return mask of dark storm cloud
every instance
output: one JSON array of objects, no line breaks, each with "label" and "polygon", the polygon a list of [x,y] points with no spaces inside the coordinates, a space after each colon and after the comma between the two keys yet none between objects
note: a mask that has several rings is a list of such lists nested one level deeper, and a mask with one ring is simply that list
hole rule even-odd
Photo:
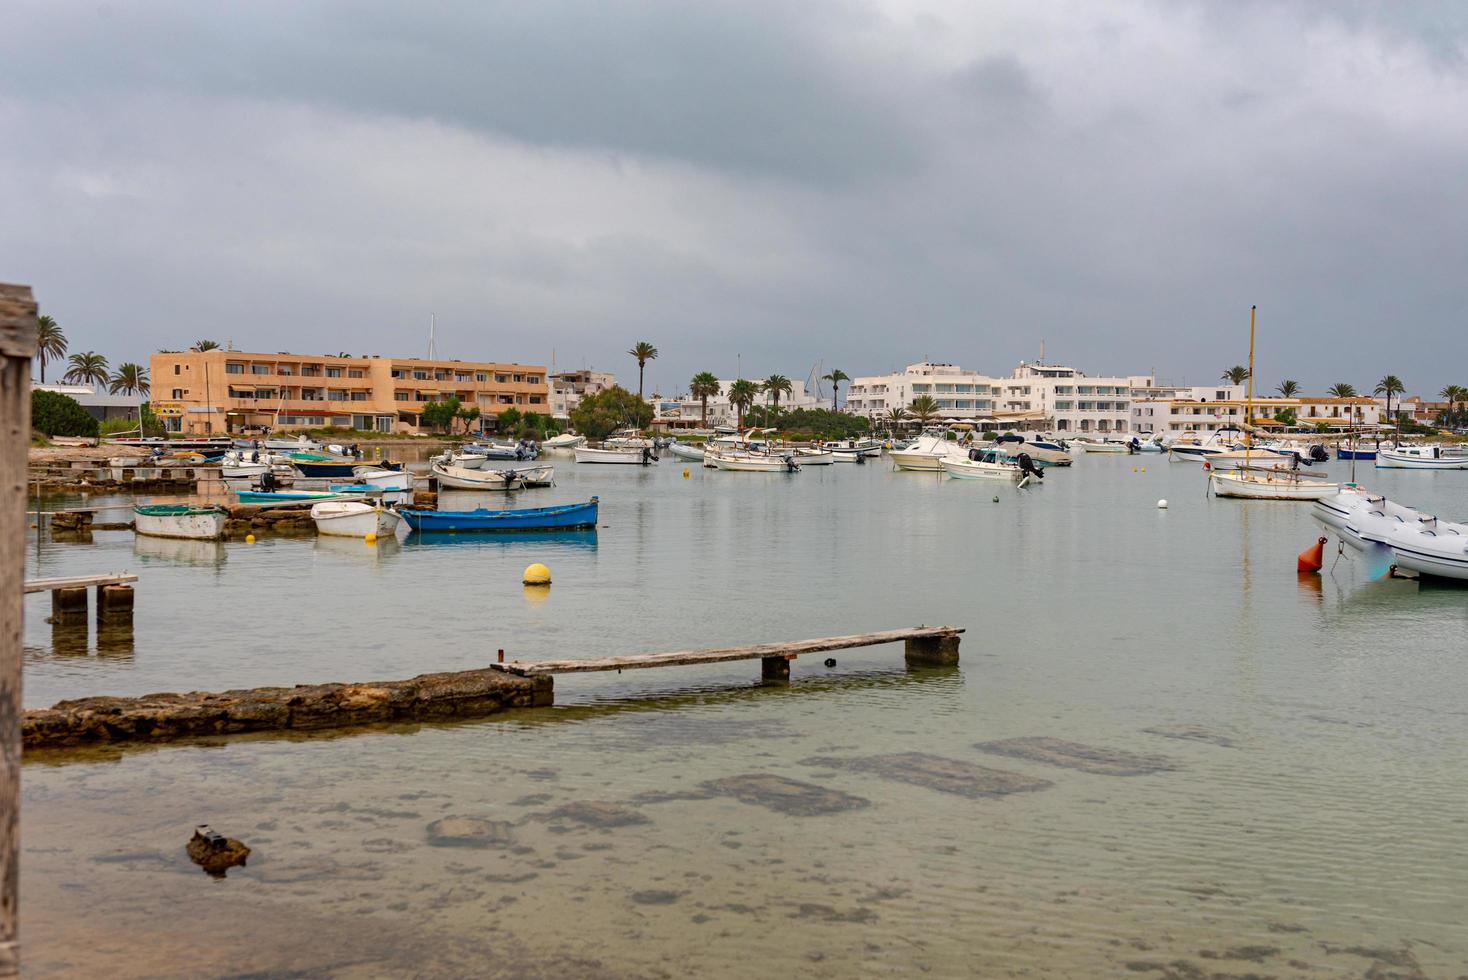
[{"label": "dark storm cloud", "polygon": [[0,278],[30,281],[80,345],[123,357],[208,336],[264,348],[416,353],[430,308],[453,355],[587,363],[628,373],[627,346],[646,338],[663,349],[648,382],[670,392],[697,370],[802,376],[812,363],[872,374],[930,355],[1001,374],[1046,342],[1050,355],[1095,373],[1149,371],[1206,384],[1245,355],[1248,305],[1260,304],[1262,378],[1292,376],[1317,389],[1340,379],[1365,387],[1390,370],[1424,393],[1459,382],[1468,254],[1468,91],[1463,18],[1456,5],[1211,3],[988,4],[915,3],[716,4],[311,4],[20,5],[0,41],[0,196]]}]

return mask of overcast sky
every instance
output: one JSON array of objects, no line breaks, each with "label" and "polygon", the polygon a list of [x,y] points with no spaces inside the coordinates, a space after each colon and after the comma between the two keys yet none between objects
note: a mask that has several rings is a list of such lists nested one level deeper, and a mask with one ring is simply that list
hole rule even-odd
[{"label": "overcast sky", "polygon": [[1039,352],[1092,373],[1147,373],[1204,384],[1246,357],[1249,304],[1260,305],[1259,379],[1297,378],[1311,391],[1342,379],[1366,389],[1388,371],[1422,394],[1468,380],[1468,3],[1229,2],[694,2],[198,2],[81,3],[9,0],[0,33],[0,280],[28,282],[78,350],[97,349],[115,362],[208,338],[265,351],[424,354],[432,310],[442,356],[598,367],[636,382],[627,347],[646,339],[662,350],[648,384],[670,394],[698,370],[803,378],[815,363],[870,375],[928,357],[1000,374]]}]

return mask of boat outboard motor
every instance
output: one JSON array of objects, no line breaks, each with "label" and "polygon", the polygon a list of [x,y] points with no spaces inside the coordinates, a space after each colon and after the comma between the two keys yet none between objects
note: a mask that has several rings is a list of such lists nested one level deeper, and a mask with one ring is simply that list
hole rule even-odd
[{"label": "boat outboard motor", "polygon": [[1141,452],[1141,447],[1139,442],[1134,435],[1128,444],[1128,454],[1137,454]]},{"label": "boat outboard motor", "polygon": [[787,453],[782,457],[786,465],[787,472],[799,472],[800,466],[796,461],[794,455],[790,453]]},{"label": "boat outboard motor", "polygon": [[643,447],[641,461],[643,465],[650,465],[656,458],[651,447]]},{"label": "boat outboard motor", "polygon": [[1020,452],[1016,458],[1016,462],[1022,472],[1027,475],[1043,480],[1043,473],[1041,469],[1035,466],[1031,456],[1025,452]]},{"label": "boat outboard motor", "polygon": [[980,457],[980,450],[976,447],[969,449],[968,455],[968,459],[972,461],[978,461]]},{"label": "boat outboard motor", "polygon": [[276,482],[274,474],[270,471],[266,471],[260,475],[260,488],[262,492],[273,492],[276,488]]},{"label": "boat outboard motor", "polygon": [[1315,462],[1327,462],[1329,459],[1329,455],[1326,449],[1321,445],[1317,443],[1312,445],[1309,452],[1310,459]]},{"label": "boat outboard motor", "polygon": [[259,451],[256,450],[252,452],[250,461],[253,463],[260,463]]}]

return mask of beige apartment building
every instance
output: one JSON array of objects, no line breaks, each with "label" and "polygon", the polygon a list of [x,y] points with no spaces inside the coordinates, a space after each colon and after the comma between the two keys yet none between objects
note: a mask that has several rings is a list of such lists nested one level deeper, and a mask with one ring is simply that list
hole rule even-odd
[{"label": "beige apartment building", "polygon": [[547,372],[543,366],[408,358],[324,356],[253,353],[219,349],[207,351],[157,352],[149,358],[152,408],[168,430],[189,435],[263,432],[331,426],[387,433],[421,431],[423,405],[455,396],[466,406],[479,407],[482,416],[491,416],[512,407],[522,412],[550,413]]}]

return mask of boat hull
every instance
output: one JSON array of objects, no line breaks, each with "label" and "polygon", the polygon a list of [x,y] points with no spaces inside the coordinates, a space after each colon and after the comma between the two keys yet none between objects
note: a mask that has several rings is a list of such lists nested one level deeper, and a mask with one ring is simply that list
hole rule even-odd
[{"label": "boat hull", "polygon": [[947,453],[939,454],[924,452],[892,451],[888,454],[897,468],[902,470],[926,472],[943,472],[943,461],[948,457]]},{"label": "boat hull", "polygon": [[1377,455],[1374,466],[1379,469],[1451,470],[1468,470],[1468,457],[1458,457],[1444,456],[1440,457],[1412,456],[1382,449]]},{"label": "boat hull", "polygon": [[133,508],[136,534],[155,537],[196,540],[217,540],[224,536],[228,514],[220,507],[201,508],[182,506],[146,506]]},{"label": "boat hull", "polygon": [[403,509],[400,513],[411,529],[418,532],[524,532],[595,529],[599,507],[599,498],[594,497],[588,502],[561,506],[510,510],[438,511]]},{"label": "boat hull", "polygon": [[361,538],[371,534],[380,538],[394,535],[402,519],[398,513],[390,509],[349,501],[332,501],[314,505],[310,512],[319,534],[332,536]]},{"label": "boat hull", "polygon": [[667,449],[677,458],[689,461],[702,461],[705,457],[705,450],[700,447],[687,446],[673,442]]},{"label": "boat hull", "polygon": [[456,467],[445,467],[434,465],[431,472],[441,488],[480,490],[503,490],[514,489],[522,485],[522,481],[509,472],[497,470],[466,470]]},{"label": "boat hull", "polygon": [[341,494],[337,492],[287,491],[258,491],[242,490],[236,492],[240,503],[262,503],[316,501],[338,499]]},{"label": "boat hull", "polygon": [[642,465],[653,462],[656,458],[647,456],[642,448],[632,448],[618,449],[579,447],[575,449],[575,461],[579,464],[605,464]]},{"label": "boat hull", "polygon": [[716,454],[711,454],[705,457],[706,462],[712,460],[715,468],[725,471],[779,473],[793,472],[799,469],[800,461],[793,457],[789,460],[782,457],[738,456],[727,456]]},{"label": "boat hull", "polygon": [[1339,484],[1314,482],[1298,479],[1278,478],[1273,475],[1243,472],[1223,472],[1215,471],[1209,477],[1214,494],[1218,496],[1249,499],[1304,501],[1312,501],[1336,494],[1339,490]]},{"label": "boat hull", "polygon": [[1405,526],[1390,534],[1387,541],[1397,565],[1426,576],[1464,581],[1468,581],[1468,535],[1459,529],[1462,525],[1438,525],[1432,528]]},{"label": "boat hull", "polygon": [[945,459],[942,463],[942,469],[952,478],[963,479],[999,480],[1013,482],[1019,481],[1024,475],[1018,466],[998,463],[959,459]]}]

